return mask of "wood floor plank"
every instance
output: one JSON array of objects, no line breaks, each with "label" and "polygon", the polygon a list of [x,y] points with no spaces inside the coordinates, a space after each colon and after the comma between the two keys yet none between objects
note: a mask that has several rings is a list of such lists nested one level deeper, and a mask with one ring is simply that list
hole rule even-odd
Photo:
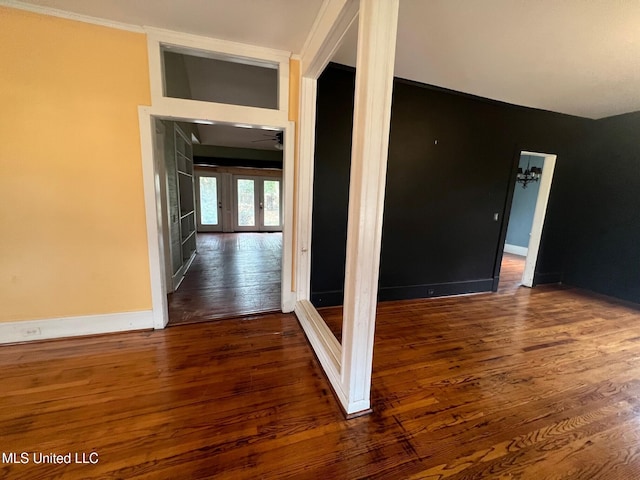
[{"label": "wood floor plank", "polygon": [[[125,333],[0,347],[0,452],[98,452],[98,464],[0,464],[0,479],[89,478],[164,479],[168,478],[277,479],[457,479],[514,478],[640,479],[640,372],[636,367],[640,352],[640,312],[624,304],[558,285],[529,289],[517,286],[522,259],[506,255],[498,293],[383,303],[378,308],[372,391],[373,414],[346,421],[294,315],[273,314],[202,323],[208,312],[192,310],[197,322],[162,331]],[[245,245],[241,241],[212,245],[211,250],[252,249],[260,239]],[[211,275],[201,272],[200,278],[208,281]],[[339,308],[327,312],[337,318]],[[188,288],[198,291],[197,281]]]},{"label": "wood floor plank", "polygon": [[251,232],[239,233],[199,233],[197,237],[198,254],[177,291],[168,296],[169,316],[169,325],[173,326],[274,311],[280,309],[281,295],[281,270],[282,234],[278,232],[261,233]]}]

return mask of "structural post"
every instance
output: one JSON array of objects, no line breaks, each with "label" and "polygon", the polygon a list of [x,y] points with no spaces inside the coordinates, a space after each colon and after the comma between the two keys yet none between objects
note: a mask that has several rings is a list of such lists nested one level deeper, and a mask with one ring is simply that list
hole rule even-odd
[{"label": "structural post", "polygon": [[347,413],[352,414],[369,410],[377,295],[389,132],[399,0],[360,0],[359,16],[358,53],[357,60],[348,221],[342,346],[341,377],[343,390],[347,395]]}]

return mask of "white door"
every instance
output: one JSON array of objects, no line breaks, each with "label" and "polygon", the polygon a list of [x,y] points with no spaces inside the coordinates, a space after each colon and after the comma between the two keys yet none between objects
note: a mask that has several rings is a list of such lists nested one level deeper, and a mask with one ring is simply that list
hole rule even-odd
[{"label": "white door", "polygon": [[234,176],[234,231],[282,231],[282,182],[280,178],[274,177]]},{"label": "white door", "polygon": [[222,212],[221,189],[220,178],[217,174],[209,173],[202,173],[197,175],[196,188],[197,214],[197,229],[201,232],[218,232],[222,231]]}]

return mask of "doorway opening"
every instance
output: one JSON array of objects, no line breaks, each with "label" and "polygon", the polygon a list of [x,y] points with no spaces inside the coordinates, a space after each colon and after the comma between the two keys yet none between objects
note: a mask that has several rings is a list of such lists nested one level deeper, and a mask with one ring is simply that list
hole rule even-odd
[{"label": "doorway opening", "polygon": [[535,280],[534,276],[546,212],[557,155],[523,151],[519,155],[517,173],[514,182],[513,191],[500,271],[499,291],[514,290],[521,286],[533,288]]},{"label": "doorway opening", "polygon": [[182,283],[176,291],[168,294],[169,320],[168,326],[172,326],[238,317],[280,311],[282,255],[282,234],[253,232],[227,233],[198,233],[197,242],[198,252]]},{"label": "doorway opening", "polygon": [[156,165],[160,174],[159,191],[165,227],[163,234],[169,326],[277,311],[281,309],[283,201],[283,134],[281,130],[223,125],[156,120]]}]

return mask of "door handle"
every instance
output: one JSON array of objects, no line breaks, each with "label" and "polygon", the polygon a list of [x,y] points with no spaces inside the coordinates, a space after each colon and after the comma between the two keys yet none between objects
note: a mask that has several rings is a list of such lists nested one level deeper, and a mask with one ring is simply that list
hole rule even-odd
[{"label": "door handle", "polygon": [[263,209],[263,202],[259,202],[259,208],[262,209]]},{"label": "door handle", "polygon": [[222,201],[218,202],[218,207],[221,208],[222,208],[222,202],[220,202]]}]

